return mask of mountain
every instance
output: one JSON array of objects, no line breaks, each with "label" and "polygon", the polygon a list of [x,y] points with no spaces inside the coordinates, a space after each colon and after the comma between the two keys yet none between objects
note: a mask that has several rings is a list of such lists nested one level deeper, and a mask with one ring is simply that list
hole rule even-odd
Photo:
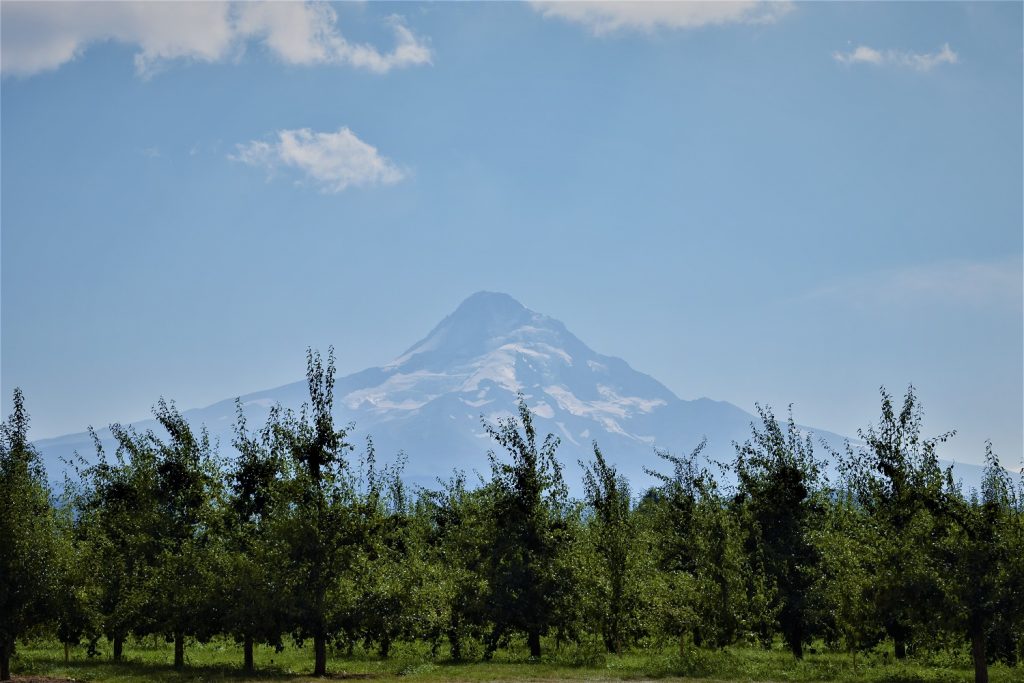
[{"label": "mountain", "polygon": [[[730,403],[708,399],[683,400],[654,378],[633,369],[623,359],[597,354],[556,320],[528,309],[507,294],[479,292],[471,296],[421,340],[391,362],[338,379],[335,388],[335,413],[340,424],[354,422],[352,437],[358,445],[371,434],[379,457],[387,462],[401,451],[408,457],[404,475],[411,481],[431,486],[438,477],[447,478],[454,469],[488,472],[487,451],[494,446],[481,423],[514,414],[517,392],[524,394],[540,434],[553,433],[562,440],[558,452],[571,488],[579,484],[578,460],[592,458],[592,442],[596,440],[604,453],[637,488],[651,481],[644,468],[666,469],[655,448],[686,454],[707,436],[706,458],[723,461],[733,458],[733,442],[747,440],[754,416]],[[261,425],[274,403],[297,409],[308,396],[305,380],[240,397],[249,425]],[[224,450],[230,448],[235,418],[234,398],[183,413],[193,425],[205,424]],[[52,476],[63,469],[62,460],[77,451],[88,458],[93,448],[89,435],[81,433],[36,442]],[[809,430],[835,447],[840,447],[844,438],[825,431]],[[957,470],[967,484],[980,479],[980,468]],[[99,434],[110,450],[114,446],[108,429]],[[157,428],[154,420],[135,424],[137,429]]]}]

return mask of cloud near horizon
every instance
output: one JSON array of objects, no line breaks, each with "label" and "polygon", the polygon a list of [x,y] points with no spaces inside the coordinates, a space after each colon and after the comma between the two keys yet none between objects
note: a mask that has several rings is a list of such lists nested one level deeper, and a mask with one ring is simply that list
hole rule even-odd
[{"label": "cloud near horizon", "polygon": [[307,128],[277,131],[275,140],[270,142],[257,140],[238,145],[236,153],[228,156],[232,160],[268,170],[273,175],[278,169],[293,169],[319,187],[322,192],[331,194],[341,192],[352,186],[357,187],[394,184],[406,177],[406,172],[381,155],[375,147],[361,140],[347,127],[341,127],[335,132],[315,132]]},{"label": "cloud near horizon", "polygon": [[958,54],[950,48],[950,44],[946,43],[936,53],[917,53],[895,50],[880,50],[864,45],[860,45],[848,52],[837,51],[833,53],[833,59],[840,63],[848,65],[861,64],[868,64],[876,66],[893,66],[912,69],[917,71],[926,72],[941,64],[956,64],[959,60]]},{"label": "cloud near horizon", "polygon": [[532,7],[546,18],[555,18],[583,25],[598,37],[622,30],[635,30],[651,32],[658,28],[677,29],[688,29],[733,23],[770,23],[793,10],[793,5],[789,2],[735,1],[668,2],[641,0],[607,2],[595,1],[531,2]]},{"label": "cloud near horizon", "polygon": [[939,304],[953,304],[977,308],[1004,308],[1019,311],[1024,297],[1024,263],[1019,256],[986,261],[947,261],[868,273],[824,285],[805,294],[802,298],[808,301],[824,301],[872,309]]},{"label": "cloud near horizon", "polygon": [[317,2],[116,2],[110,3],[70,2],[3,3],[2,10],[2,75],[29,76],[55,69],[82,56],[92,44],[111,41],[136,46],[135,63],[136,73],[145,79],[172,60],[214,63],[240,58],[249,43],[259,43],[282,62],[292,65],[343,65],[380,73],[407,66],[431,63],[431,50],[394,15],[389,20],[397,42],[391,52],[382,52],[373,46],[348,42],[338,30],[336,12],[329,4]]}]

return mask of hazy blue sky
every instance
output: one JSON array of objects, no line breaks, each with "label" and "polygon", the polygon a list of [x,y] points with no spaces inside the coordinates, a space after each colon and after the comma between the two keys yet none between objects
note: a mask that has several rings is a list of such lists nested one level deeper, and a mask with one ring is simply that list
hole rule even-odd
[{"label": "hazy blue sky", "polygon": [[498,290],[560,320],[597,351],[622,357],[686,398],[709,396],[752,409],[754,401],[794,405],[799,422],[847,434],[877,419],[879,386],[918,386],[931,431],[959,429],[946,457],[978,462],[986,437],[1011,465],[1022,451],[1022,4],[832,3],[785,5],[678,5],[380,4],[240,6],[4,4],[2,11],[2,408],[6,415],[13,386],[25,389],[37,439],[144,416],[161,393],[190,408],[301,378],[306,346],[336,345],[342,374],[393,359],[476,289]]}]

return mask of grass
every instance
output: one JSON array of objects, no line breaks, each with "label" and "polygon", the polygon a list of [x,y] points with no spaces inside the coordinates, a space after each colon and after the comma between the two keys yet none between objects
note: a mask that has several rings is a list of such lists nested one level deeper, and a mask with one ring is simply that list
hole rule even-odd
[{"label": "grass", "polygon": [[[332,678],[416,681],[483,681],[630,680],[659,679],[717,682],[868,683],[971,683],[974,673],[965,652],[939,654],[923,660],[896,663],[883,650],[859,655],[855,666],[849,655],[830,652],[811,652],[798,662],[781,649],[733,648],[717,651],[691,648],[681,655],[676,649],[653,648],[639,649],[620,655],[606,655],[596,643],[552,648],[538,661],[528,658],[523,642],[498,652],[492,662],[473,661],[458,663],[442,658],[433,659],[423,644],[397,644],[387,660],[359,650],[349,657],[333,652],[327,665]],[[126,643],[123,662],[116,664],[109,660],[109,648],[98,657],[88,658],[83,648],[73,648],[68,665],[63,662],[63,647],[53,642],[36,642],[20,645],[11,666],[15,676],[111,683],[134,681],[188,682],[211,681],[311,681],[312,648],[289,647],[278,653],[271,648],[259,647],[255,651],[256,675],[246,675],[241,672],[242,649],[232,641],[220,639],[205,644],[190,642],[186,650],[186,669],[174,671],[172,645],[150,640]],[[990,668],[990,683],[1014,683],[1024,680],[1024,670],[998,665]]]}]

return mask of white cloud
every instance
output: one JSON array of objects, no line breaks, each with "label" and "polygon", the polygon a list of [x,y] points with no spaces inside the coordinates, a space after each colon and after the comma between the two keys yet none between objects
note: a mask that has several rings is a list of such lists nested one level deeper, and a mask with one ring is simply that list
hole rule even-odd
[{"label": "white cloud", "polygon": [[180,59],[203,62],[218,62],[240,56],[248,43],[260,43],[281,61],[295,65],[338,64],[382,73],[398,67],[430,63],[431,51],[396,16],[389,19],[397,42],[391,52],[381,52],[374,46],[348,42],[338,30],[336,12],[328,4],[316,2],[70,2],[20,2],[2,4],[2,39],[0,45],[3,74],[26,76],[54,69],[81,56],[92,44],[110,41],[136,46],[135,63],[137,73],[146,77],[170,60]]},{"label": "white cloud", "polygon": [[938,52],[932,53],[917,53],[895,50],[887,50],[881,51],[865,45],[861,45],[850,51],[845,53],[837,51],[833,53],[833,58],[837,61],[844,64],[869,64],[877,66],[889,65],[926,72],[941,64],[954,64],[958,62],[958,56],[946,42]]},{"label": "white cloud", "polygon": [[396,44],[392,52],[382,53],[370,45],[349,43],[336,29],[337,15],[329,5],[317,3],[259,2],[239,4],[237,28],[239,34],[245,36],[262,37],[266,45],[281,59],[287,63],[299,65],[322,64],[343,64],[380,73],[399,67],[431,63],[431,52],[403,23],[397,15],[390,16],[389,21],[395,34]]},{"label": "white cloud", "polygon": [[949,261],[870,273],[825,285],[806,294],[804,298],[811,301],[823,301],[870,309],[941,304],[953,304],[977,308],[1006,307],[1020,311],[1024,287],[1024,266],[1020,257],[988,261]]},{"label": "white cloud", "polygon": [[341,192],[351,186],[387,185],[396,183],[404,178],[407,173],[379,154],[376,148],[362,141],[345,126],[334,132],[314,132],[309,129],[281,130],[276,133],[276,140],[270,142],[257,140],[238,145],[236,154],[228,156],[233,160],[272,171],[288,167],[299,172],[327,193]]},{"label": "white cloud", "polygon": [[699,2],[672,2],[641,0],[610,2],[579,1],[533,2],[533,8],[547,18],[556,18],[584,25],[595,35],[603,35],[627,29],[651,32],[658,28],[683,29],[731,23],[770,23],[792,10],[793,6],[788,2],[735,1],[716,0]]}]

